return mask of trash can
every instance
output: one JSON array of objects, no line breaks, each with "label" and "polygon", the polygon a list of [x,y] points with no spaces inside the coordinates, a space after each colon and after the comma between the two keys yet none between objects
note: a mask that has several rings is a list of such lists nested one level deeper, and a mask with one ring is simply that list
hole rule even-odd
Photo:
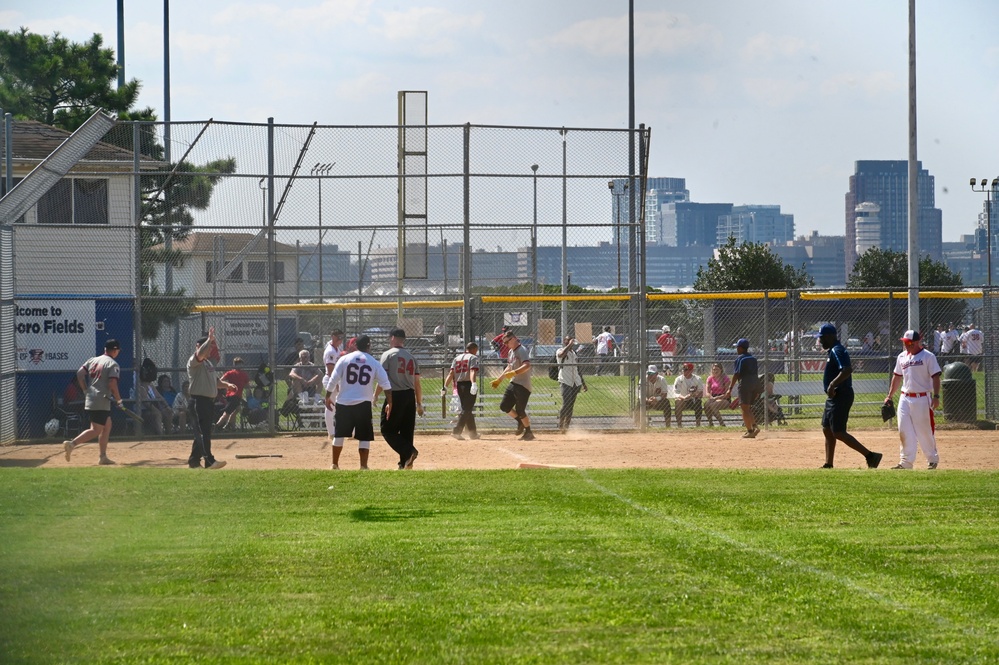
[{"label": "trash can", "polygon": [[976,384],[970,367],[961,362],[953,362],[943,367],[941,384],[944,415],[947,420],[958,422],[975,422],[977,418],[977,405]]}]

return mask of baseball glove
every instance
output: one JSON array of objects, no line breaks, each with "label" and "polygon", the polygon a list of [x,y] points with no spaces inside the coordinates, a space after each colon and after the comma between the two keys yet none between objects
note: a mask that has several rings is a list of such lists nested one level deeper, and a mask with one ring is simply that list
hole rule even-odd
[{"label": "baseball glove", "polygon": [[886,422],[896,416],[896,410],[893,402],[889,401],[886,401],[881,408],[881,416],[884,422]]}]

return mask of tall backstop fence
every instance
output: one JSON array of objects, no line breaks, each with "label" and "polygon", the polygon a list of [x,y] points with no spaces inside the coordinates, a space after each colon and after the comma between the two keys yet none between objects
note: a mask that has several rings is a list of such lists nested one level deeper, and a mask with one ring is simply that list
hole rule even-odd
[{"label": "tall backstop fence", "polygon": [[[479,410],[483,426],[508,427],[509,418],[498,414],[499,395],[484,380],[499,373],[504,352],[492,343],[505,325],[516,332],[533,359],[531,411],[540,428],[557,427],[562,396],[548,369],[563,337],[572,336],[589,391],[576,402],[573,426],[607,429],[665,427],[664,413],[645,409],[650,364],[656,366],[670,388],[687,361],[703,379],[716,361],[730,375],[736,338],[749,338],[763,371],[772,375],[781,411],[764,409],[764,422],[818,420],[816,385],[823,360],[813,337],[820,322],[835,321],[853,355],[865,392],[854,413],[871,419],[905,325],[905,292],[658,293],[647,284],[646,246],[669,241],[644,213],[650,131],[554,127],[438,126],[335,127],[314,125],[207,123],[118,123],[20,218],[0,220],[0,340],[5,340],[0,355],[0,442],[68,436],[82,425],[80,396],[72,389],[73,372],[111,337],[121,341],[122,393],[136,410],[150,413],[144,435],[184,433],[180,413],[164,413],[157,389],[180,390],[196,339],[213,326],[221,343],[221,369],[230,370],[238,356],[251,380],[240,430],[306,430],[320,422],[314,399],[301,398],[285,379],[304,348],[316,364],[332,329],[372,338],[375,353],[385,350],[389,329],[402,326],[420,366],[427,412],[419,427],[444,430],[453,418],[456,399],[440,391],[450,360],[468,341],[478,342],[484,370]],[[943,358],[968,361],[976,387],[974,414],[996,419],[995,377],[998,315],[992,290],[922,293],[921,314],[925,332],[940,324],[975,324],[985,340],[980,352],[948,349]],[[26,178],[66,136],[37,123],[15,123],[14,182]],[[608,349],[593,342],[606,327],[613,339]],[[721,420],[733,425],[736,410],[728,409]],[[681,424],[697,425],[693,412]]]}]

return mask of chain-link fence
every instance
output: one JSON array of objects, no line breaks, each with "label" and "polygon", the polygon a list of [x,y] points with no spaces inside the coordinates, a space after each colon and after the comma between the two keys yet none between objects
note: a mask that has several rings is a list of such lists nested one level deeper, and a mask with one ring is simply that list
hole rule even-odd
[{"label": "chain-link fence", "polygon": [[[906,316],[904,296],[871,293],[645,294],[645,201],[628,193],[644,191],[650,133],[626,130],[476,126],[346,127],[205,123],[119,124],[20,220],[2,220],[4,291],[0,296],[2,335],[15,335],[0,369],[1,399],[12,401],[0,419],[2,441],[73,435],[85,417],[71,380],[77,367],[113,336],[121,341],[122,392],[136,409],[150,414],[145,434],[185,434],[179,413],[151,414],[181,389],[195,341],[211,326],[217,330],[225,371],[239,358],[250,383],[240,431],[322,428],[315,403],[298,399],[285,380],[303,349],[316,364],[332,329],[372,337],[375,354],[385,350],[389,329],[401,325],[421,366],[427,415],[419,427],[443,431],[454,417],[455,398],[438,392],[451,360],[467,341],[478,341],[484,368],[479,410],[484,427],[510,426],[485,378],[497,375],[502,362],[493,341],[504,325],[514,329],[532,356],[534,383],[530,409],[539,429],[558,426],[562,394],[547,370],[563,337],[572,336],[588,390],[576,403],[573,425],[600,429],[662,427],[667,420],[646,402],[653,363],[670,394],[687,361],[704,380],[716,361],[730,375],[736,338],[747,337],[780,398],[763,421],[817,424],[822,396],[815,393],[824,356],[813,344],[818,323],[833,320],[841,329],[864,389],[854,413],[861,422],[873,422]],[[985,333],[975,412],[994,417],[995,313],[990,291],[922,298],[924,325],[976,322]],[[723,424],[736,424],[736,408],[713,413]],[[139,368],[147,358],[152,381],[143,381]],[[682,424],[698,424],[691,406]],[[594,342],[607,328],[612,342]],[[710,395],[702,399],[704,425]],[[115,415],[116,431],[128,424]]]}]

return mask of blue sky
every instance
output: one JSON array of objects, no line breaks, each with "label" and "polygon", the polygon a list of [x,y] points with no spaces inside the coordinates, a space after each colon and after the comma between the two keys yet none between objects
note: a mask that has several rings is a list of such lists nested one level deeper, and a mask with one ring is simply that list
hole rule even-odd
[{"label": "blue sky", "polygon": [[[339,124],[394,124],[396,90],[428,90],[431,124],[473,123],[626,128],[627,124],[627,2],[582,0],[481,2],[466,0],[387,1],[369,0],[246,2],[170,2],[172,115],[175,120],[219,119],[232,121]],[[651,176],[686,177],[693,201],[780,205],[795,216],[797,233],[844,234],[844,197],[855,160],[907,158],[907,1],[832,0],[636,1],[636,118],[652,128]],[[991,0],[924,0],[917,2],[918,153],[936,180],[936,203],[943,211],[945,242],[974,231],[984,195],[970,191],[969,177],[999,177],[999,130],[994,121],[999,104],[999,4]],[[115,0],[7,0],[0,11],[0,27],[85,39],[97,31],[116,45]],[[126,74],[144,82],[141,105],[163,110],[162,3],[126,1]]]}]

